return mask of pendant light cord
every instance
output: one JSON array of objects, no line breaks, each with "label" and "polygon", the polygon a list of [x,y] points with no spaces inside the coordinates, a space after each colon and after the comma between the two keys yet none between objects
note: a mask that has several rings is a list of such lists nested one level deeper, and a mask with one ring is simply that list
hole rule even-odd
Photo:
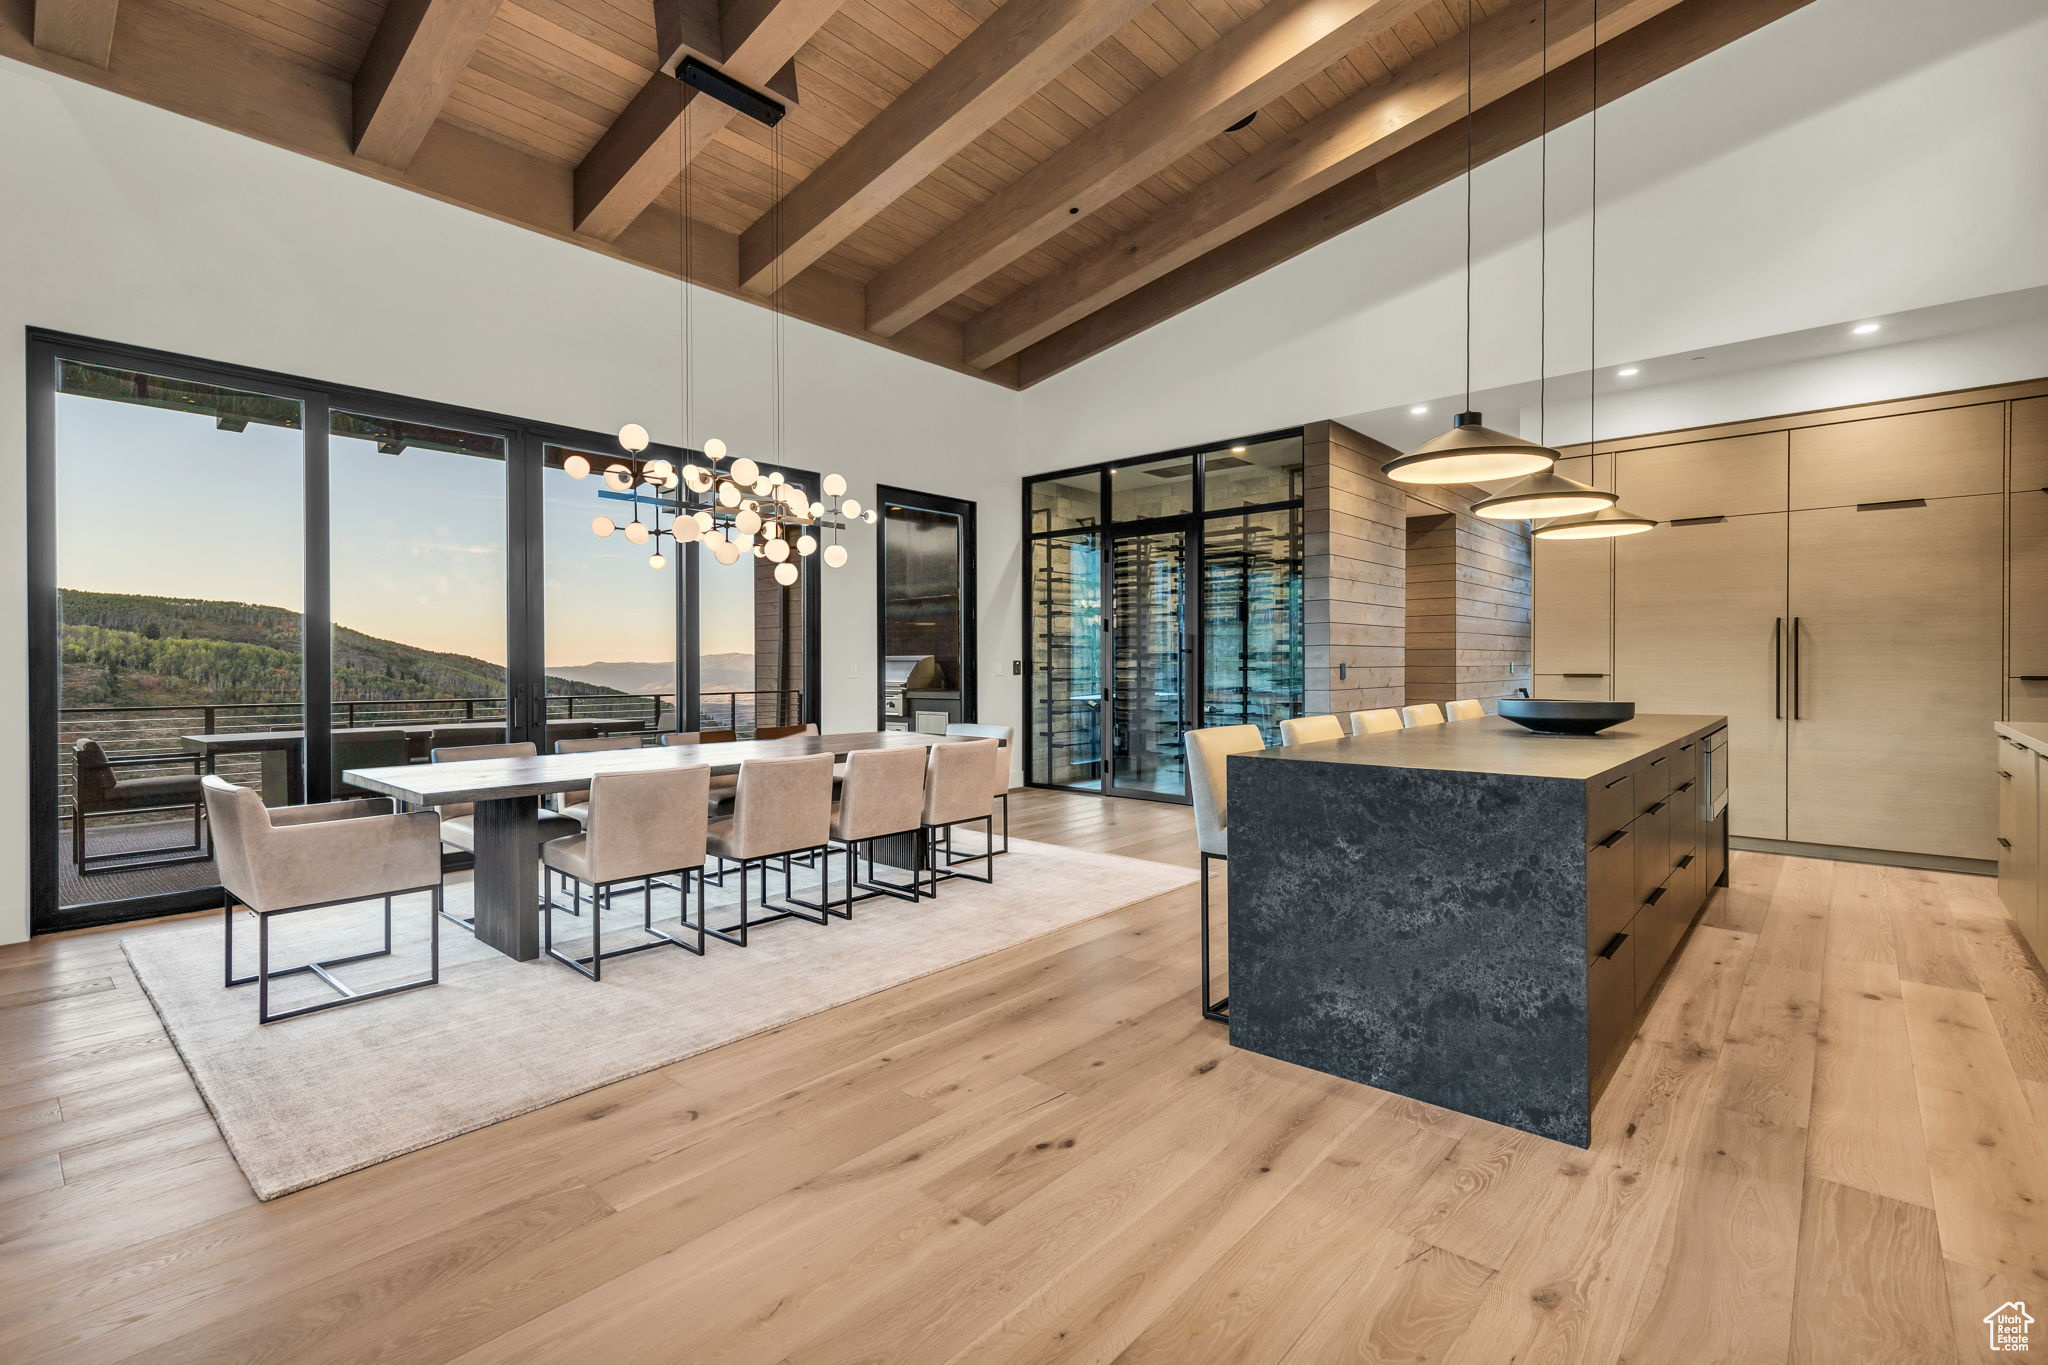
[{"label": "pendant light cord", "polygon": [[1600,44],[1598,30],[1599,0],[1594,0],[1592,13],[1590,66],[1591,104],[1589,123],[1589,382],[1587,446],[1589,457],[1597,453],[1597,403],[1598,381],[1597,302],[1598,126],[1600,108],[1598,74]]},{"label": "pendant light cord", "polygon": [[1473,178],[1475,154],[1474,141],[1474,53],[1472,0],[1467,0],[1465,23],[1467,54],[1466,127],[1467,141],[1467,157],[1465,221],[1465,394],[1464,410],[1469,412],[1472,407],[1473,270]]},{"label": "pendant light cord", "polygon": [[1539,163],[1539,445],[1547,445],[1547,137],[1550,111],[1548,54],[1549,50],[1548,25],[1549,0],[1543,0],[1541,12],[1540,98]]},{"label": "pendant light cord", "polygon": [[691,170],[688,149],[692,119],[692,98],[679,79],[678,87],[682,100],[682,127],[678,147],[678,168],[682,193],[683,323],[682,446],[686,459],[693,448],[691,441],[691,419],[694,414],[693,399],[694,311],[692,279],[693,257],[691,226]]}]

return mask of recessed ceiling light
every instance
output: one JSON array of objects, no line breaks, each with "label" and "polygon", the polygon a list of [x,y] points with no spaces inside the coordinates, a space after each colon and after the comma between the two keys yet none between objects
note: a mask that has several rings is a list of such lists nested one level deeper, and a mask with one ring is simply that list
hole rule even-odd
[{"label": "recessed ceiling light", "polygon": [[1852,333],[1856,335],[1868,335],[1881,330],[1882,324],[1877,322],[1866,322],[1852,327]]},{"label": "recessed ceiling light", "polygon": [[1231,453],[1236,454],[1243,454],[1247,452],[1247,447],[1244,445],[1236,445],[1231,448]]},{"label": "recessed ceiling light", "polygon": [[1640,373],[1639,367],[1631,366],[1622,368],[1617,371],[1618,377],[1633,377]]},{"label": "recessed ceiling light", "polygon": [[1429,409],[1428,405],[1414,405],[1409,410],[1411,415],[1419,416],[1428,414]]}]

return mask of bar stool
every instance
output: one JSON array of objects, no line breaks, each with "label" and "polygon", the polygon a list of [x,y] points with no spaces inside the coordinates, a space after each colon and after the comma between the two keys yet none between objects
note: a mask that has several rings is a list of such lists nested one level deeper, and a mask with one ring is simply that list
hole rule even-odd
[{"label": "bar stool", "polygon": [[[224,986],[230,988],[254,982],[258,987],[258,1018],[263,1025],[438,984],[440,918],[444,908],[438,816],[428,811],[396,813],[392,800],[380,798],[268,809],[257,793],[207,774],[201,781],[224,897]],[[269,927],[272,916],[379,898],[383,900],[383,947],[273,971],[269,965]],[[368,991],[355,991],[332,975],[331,969],[392,954],[392,897],[423,891],[431,892],[429,976]],[[338,993],[342,998],[272,1013],[269,1002],[271,980],[309,972]],[[258,920],[259,956],[256,974],[234,976],[233,931],[237,904],[253,912]]]},{"label": "bar stool", "polygon": [[1430,703],[1403,706],[1400,710],[1400,714],[1404,728],[1415,728],[1445,724],[1445,715],[1437,704]]},{"label": "bar stool", "polygon": [[[537,757],[537,748],[532,742],[522,742],[436,747],[430,750],[430,760],[435,763]],[[436,806],[435,811],[441,816],[440,839],[442,843],[472,854],[476,851],[474,803],[463,802]],[[543,809],[539,816],[538,837],[543,841],[576,833],[580,827],[577,821]],[[474,933],[474,918],[457,915],[444,909],[441,914],[454,923]]]},{"label": "bar stool", "polygon": [[[987,884],[994,881],[994,824],[993,771],[1005,760],[996,739],[930,745],[921,826],[924,843],[924,862],[930,874],[930,890],[924,893],[936,897],[939,880],[959,878]],[[984,854],[954,855],[950,833],[956,825],[983,822],[987,834]],[[955,870],[960,863],[984,862],[986,873],[980,876]],[[939,864],[940,832],[944,832],[945,867]]]},{"label": "bar stool", "polygon": [[[1344,738],[1345,732],[1342,724],[1334,714],[1282,719],[1281,724],[1281,740],[1283,747],[1294,747],[1305,744]],[[1237,727],[1216,727],[1228,729]]]},{"label": "bar stool", "polygon": [[949,736],[992,738],[997,739],[1001,753],[997,771],[994,798],[1002,807],[1002,846],[998,851],[1006,854],[1009,850],[1008,814],[1011,785],[1011,747],[1014,737],[1013,727],[993,724],[969,723],[949,723],[944,732]]},{"label": "bar stool", "polygon": [[1353,711],[1350,717],[1353,736],[1358,736],[1395,731],[1403,728],[1400,712],[1393,708]]},{"label": "bar stool", "polygon": [[[821,852],[830,840],[833,755],[825,753],[784,758],[747,760],[740,767],[730,816],[710,822],[707,848],[720,859],[720,884],[729,864],[736,864],[740,877],[740,921],[708,933],[745,948],[751,927],[795,917],[817,924],[827,923],[830,915],[821,911],[815,917],[796,908],[775,909],[757,919],[750,916],[748,871],[760,869],[763,907],[767,911],[768,860],[782,858],[785,877],[785,901],[791,889],[790,855]],[[821,901],[829,898],[828,859],[821,858]]]},{"label": "bar stool", "polygon": [[1475,699],[1461,699],[1450,702],[1446,708],[1448,720],[1454,721],[1484,718],[1485,713],[1483,703]]},{"label": "bar stool", "polygon": [[[553,746],[556,755],[589,752],[623,751],[643,747],[637,735],[558,739]],[[547,798],[548,806],[558,814],[582,823],[587,819],[590,791],[585,789],[554,794]]]},{"label": "bar stool", "polygon": [[[548,841],[540,847],[544,874],[543,951],[598,982],[604,960],[668,945],[705,955],[704,867],[707,849],[709,766],[694,765],[677,769],[601,774],[593,776],[584,832]],[[553,946],[554,877],[568,879],[579,910],[584,886],[591,889],[591,954],[587,957],[560,952]],[[645,896],[641,929],[650,939],[607,951],[601,947],[602,916],[623,884]],[[688,876],[696,873],[698,912],[694,923],[679,909],[679,926],[696,931],[694,944],[654,926],[652,908],[656,878],[675,877],[684,908],[688,906]]]},{"label": "bar stool", "polygon": [[1230,754],[1257,752],[1267,747],[1257,726],[1247,724],[1190,731],[1184,735],[1196,829],[1200,870],[1201,960],[1201,1011],[1204,1018],[1228,1022],[1228,997],[1212,1000],[1211,949],[1210,862],[1228,861],[1227,790],[1227,759]]}]

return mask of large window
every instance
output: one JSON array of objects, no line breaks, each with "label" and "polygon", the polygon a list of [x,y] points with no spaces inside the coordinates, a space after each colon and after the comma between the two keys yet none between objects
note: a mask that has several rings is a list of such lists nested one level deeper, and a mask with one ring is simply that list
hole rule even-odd
[{"label": "large window", "polygon": [[[349,793],[348,770],[424,760],[431,743],[517,737],[545,746],[560,735],[814,720],[816,588],[810,575],[783,589],[751,559],[724,570],[692,546],[657,570],[622,540],[592,535],[602,483],[568,478],[564,461],[582,451],[600,466],[619,457],[614,441],[599,435],[67,338],[31,338],[32,922],[37,932],[218,904],[218,875],[198,802],[197,779],[208,771],[252,787],[277,806]],[[691,452],[655,447],[645,457],[687,461]]]},{"label": "large window", "polygon": [[1027,480],[1024,503],[1030,526],[1027,593],[1028,777],[1032,784],[1170,800],[1187,799],[1182,734],[1198,726],[1253,724],[1277,742],[1279,721],[1300,711],[1303,693],[1303,440],[1294,430]]}]

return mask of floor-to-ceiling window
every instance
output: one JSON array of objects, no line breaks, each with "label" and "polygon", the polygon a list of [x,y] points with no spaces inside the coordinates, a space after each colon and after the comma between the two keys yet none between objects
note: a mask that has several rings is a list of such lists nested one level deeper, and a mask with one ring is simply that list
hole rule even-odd
[{"label": "floor-to-ceiling window", "polygon": [[1252,723],[1276,741],[1280,719],[1300,712],[1303,688],[1302,433],[1292,430],[1026,480],[1025,496],[1030,542],[1027,564],[1028,777],[1032,784],[1177,801],[1187,798],[1182,734],[1194,727]]},{"label": "floor-to-ceiling window", "polygon": [[[219,881],[199,803],[198,777],[213,772],[283,805],[348,793],[348,770],[426,760],[429,743],[513,737],[545,744],[564,734],[693,728],[682,719],[708,711],[752,725],[814,718],[816,591],[808,573],[782,586],[767,559],[744,557],[728,571],[691,545],[655,566],[622,536],[597,538],[591,524],[609,508],[600,478],[571,479],[566,466],[577,453],[600,468],[620,455],[610,437],[88,341],[31,337],[32,925],[41,931],[217,904]],[[744,669],[704,656],[731,637]],[[653,447],[643,457],[688,461],[691,452]]]}]

